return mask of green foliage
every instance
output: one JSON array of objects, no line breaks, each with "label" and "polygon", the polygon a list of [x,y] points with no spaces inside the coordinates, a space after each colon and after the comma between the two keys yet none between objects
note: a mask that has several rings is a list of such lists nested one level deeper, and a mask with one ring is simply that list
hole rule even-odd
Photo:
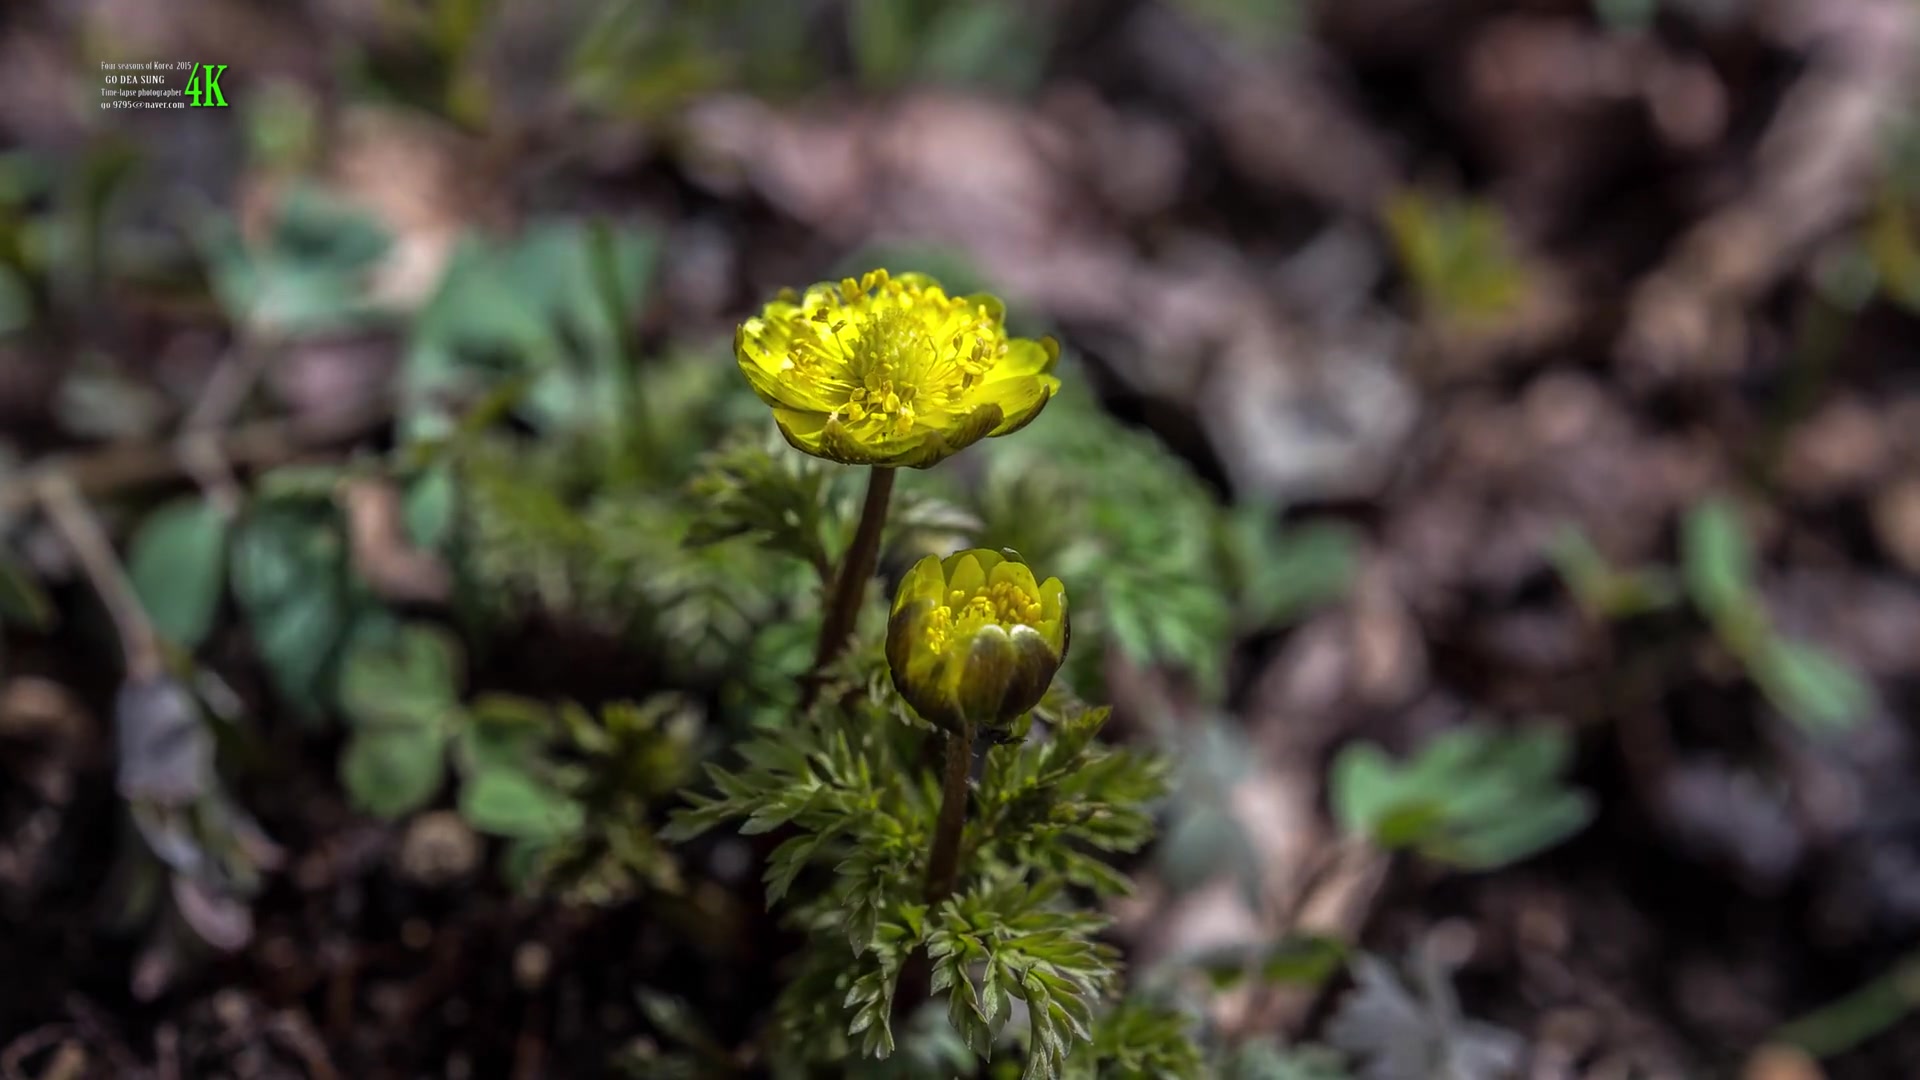
[{"label": "green foliage", "polygon": [[1909,311],[1920,311],[1920,221],[1916,221],[1915,207],[1920,204],[1920,125],[1907,116],[1895,126],[1883,150],[1882,177],[1872,213],[1867,222],[1854,262],[1862,267],[1865,287],[1849,291],[1857,300],[1848,307],[1857,308],[1877,290]]},{"label": "green foliage", "polygon": [[1496,319],[1516,309],[1525,294],[1526,276],[1499,210],[1490,204],[1439,199],[1408,190],[1390,199],[1383,217],[1401,263],[1429,313],[1443,319],[1469,321]]},{"label": "green foliage", "polygon": [[1146,806],[1164,791],[1164,766],[1150,756],[1103,747],[1094,741],[1107,710],[1048,704],[1038,714],[1048,733],[991,749],[962,841],[962,892],[931,915],[919,898],[940,793],[929,751],[941,736],[920,724],[903,724],[871,639],[841,664],[823,699],[834,704],[738,747],[743,769],[707,766],[713,794],[694,793],[665,835],[680,841],[732,820],[743,834],[789,833],[770,855],[765,874],[769,903],[789,902],[793,921],[814,936],[809,966],[783,996],[780,1042],[832,1061],[832,1047],[857,1038],[859,1054],[884,1057],[896,1050],[892,1001],[906,956],[923,947],[934,962],[933,989],[947,998],[947,1017],[965,1044],[984,1060],[1005,1035],[1015,1001],[1026,1005],[1026,1076],[1056,1076],[1071,1047],[1090,1038],[1098,1000],[1114,979],[1113,955],[1093,939],[1104,921],[1064,903],[1069,883],[1101,893],[1124,891],[1127,882],[1093,854],[1136,851],[1152,833]]},{"label": "green foliage", "polygon": [[1841,997],[1787,1023],[1769,1041],[1799,1047],[1820,1059],[1840,1055],[1910,1018],[1920,1005],[1920,954],[1908,953],[1894,962],[1888,970]]},{"label": "green foliage", "polygon": [[738,439],[716,451],[692,482],[690,493],[699,507],[686,537],[686,544],[700,546],[740,537],[807,563],[824,582],[831,574],[831,549],[837,546],[828,532],[840,532],[843,521],[829,506],[835,475],[821,461],[789,449],[776,433],[765,433],[757,438]]},{"label": "green foliage", "polygon": [[1237,41],[1245,41],[1260,45],[1284,44],[1296,40],[1304,29],[1308,10],[1306,0],[1180,0],[1179,5],[1198,19],[1217,28]]},{"label": "green foliage", "polygon": [[1336,818],[1348,832],[1388,851],[1410,848],[1435,861],[1473,870],[1492,869],[1520,861],[1563,840],[1589,823],[1594,807],[1586,793],[1564,787],[1559,777],[1571,756],[1568,739],[1552,727],[1506,733],[1480,725],[1448,730],[1430,740],[1410,763],[1397,767],[1376,745],[1360,742],[1346,747],[1335,761],[1329,780]]},{"label": "green foliage", "polygon": [[427,805],[444,783],[445,748],[458,706],[460,650],[457,642],[435,627],[417,623],[401,624],[380,615],[361,619],[343,650],[339,673],[339,704],[354,729],[340,763],[341,780],[358,808],[382,817],[399,817]]},{"label": "green foliage", "polygon": [[465,709],[460,704],[460,645],[443,631],[425,623],[399,623],[380,613],[360,619],[341,657],[339,699],[353,730],[341,762],[341,780],[359,808],[389,819],[416,811],[431,802],[445,784],[449,751],[461,777],[457,803],[461,814],[476,830],[512,841],[508,867],[521,885],[574,903],[603,904],[629,897],[645,888],[676,890],[681,885],[676,861],[653,834],[649,810],[691,775],[700,718],[682,699],[664,694],[641,704],[609,704],[597,716],[572,703],[556,707],[505,695],[484,696]]},{"label": "green foliage", "polygon": [[571,462],[563,453],[491,441],[470,446],[459,462],[463,496],[455,555],[465,597],[475,611],[497,624],[539,612],[575,620],[658,651],[679,679],[698,683],[742,679],[751,641],[766,627],[796,613],[805,572],[738,541],[690,544],[703,526],[673,490],[644,485],[609,488],[569,475]]},{"label": "green foliage", "polygon": [[[1098,916],[1059,908],[1059,880],[1028,886],[1012,875],[990,878],[945,903],[926,935],[927,950],[934,963],[932,991],[949,995],[948,1019],[981,1058],[989,1058],[998,1035],[1012,1015],[1013,1001],[1025,1004],[1027,1065],[1023,1078],[1057,1077],[1073,1045],[1092,1040],[1093,1007],[1115,977],[1117,952],[1091,939],[1106,921]],[[856,1013],[856,1028],[868,1016]],[[873,1019],[884,1025],[884,1014]]]},{"label": "green foliage", "polygon": [[1013,871],[1029,868],[1041,870],[1105,896],[1128,891],[1126,879],[1094,854],[1132,853],[1144,845],[1155,831],[1149,809],[1166,791],[1166,762],[1142,751],[1113,749],[1094,741],[1111,710],[1067,707],[1047,737],[994,747],[988,754],[986,772],[978,788],[963,846],[990,866]]},{"label": "green foliage", "polygon": [[1755,581],[1755,561],[1751,543],[1734,505],[1725,499],[1710,499],[1693,508],[1683,527],[1683,572],[1692,601],[1709,621],[1725,648],[1741,661],[1756,685],[1778,710],[1810,734],[1822,737],[1849,729],[1875,705],[1872,687],[1840,659],[1822,648],[1781,637],[1774,628]]},{"label": "green foliage", "polygon": [[1096,1018],[1088,1051],[1068,1058],[1060,1075],[1067,1080],[1196,1080],[1209,1075],[1196,1040],[1196,1018],[1138,998],[1127,998]]},{"label": "green foliage", "polygon": [[36,579],[29,570],[4,547],[0,547],[0,620],[34,628],[43,628],[51,623],[54,608]]},{"label": "green foliage", "polygon": [[803,5],[768,5],[747,0],[715,0],[694,6],[666,0],[618,0],[605,5],[581,33],[569,64],[569,89],[583,104],[617,114],[651,119],[682,105],[701,93],[733,85],[762,94],[782,94],[814,83],[825,73],[819,57],[808,45],[809,10]]},{"label": "green foliage", "polygon": [[1323,523],[1283,532],[1271,511],[1252,506],[1228,510],[1208,487],[1154,437],[1127,427],[1101,410],[1078,380],[1070,378],[1051,405],[1020,437],[984,443],[988,474],[971,502],[980,512],[979,540],[1014,549],[1073,584],[1074,647],[1068,659],[1069,681],[1083,692],[1098,693],[1102,653],[1111,643],[1137,663],[1172,666],[1189,672],[1210,697],[1224,691],[1226,657],[1237,634],[1283,625],[1311,608],[1345,593],[1353,567],[1354,542],[1348,529]]},{"label": "green foliage", "polygon": [[1660,0],[1594,0],[1594,8],[1600,19],[1611,28],[1620,31],[1644,31],[1650,28],[1660,7]]},{"label": "green foliage", "polygon": [[227,522],[210,501],[193,496],[172,502],[149,514],[133,537],[128,558],[128,572],[134,588],[158,633],[187,651],[197,648],[211,628],[224,589]]},{"label": "green foliage", "polygon": [[1047,47],[1048,30],[1020,5],[1002,0],[963,3],[958,0],[852,0],[847,6],[847,32],[862,80],[874,87],[894,86],[910,80],[1021,90],[1031,87],[1037,80]]},{"label": "green foliage", "polygon": [[646,296],[659,254],[659,236],[646,228],[548,218],[532,225],[510,240],[495,241],[472,235],[461,243],[434,297],[414,323],[404,367],[404,388],[413,436],[444,434],[448,422],[438,402],[468,398],[477,390],[516,376],[526,380],[514,403],[515,411],[542,432],[593,432],[603,453],[617,456],[631,431],[637,399],[632,382],[634,363],[626,331],[629,314]]},{"label": "green foliage", "polygon": [[1757,560],[1736,504],[1723,497],[1707,498],[1686,515],[1681,530],[1681,565],[1677,573],[1664,567],[1614,568],[1576,529],[1563,529],[1548,553],[1579,604],[1599,619],[1625,619],[1672,608],[1683,596],[1703,615],[1726,650],[1741,662],[1753,682],[1775,708],[1809,734],[1825,737],[1848,729],[1876,705],[1872,686],[1837,656],[1815,645],[1786,638],[1775,629],[1757,582]]},{"label": "green foliage", "polygon": [[234,528],[227,573],[256,647],[283,700],[297,712],[314,717],[330,698],[329,667],[351,619],[347,545],[336,513],[329,503],[308,497],[291,495],[258,499]]},{"label": "green foliage", "polygon": [[524,700],[494,696],[477,701],[470,713],[460,759],[467,778],[461,798],[461,811],[476,828],[517,840],[511,855],[523,889],[537,895],[554,894],[567,903],[604,905],[624,900],[646,890],[674,892],[682,888],[678,862],[653,829],[654,809],[692,776],[702,719],[695,708],[679,696],[663,693],[640,703],[608,703],[596,715],[571,702],[552,708]]},{"label": "green foliage", "polygon": [[368,273],[386,251],[391,240],[379,224],[359,210],[314,186],[295,186],[279,198],[264,240],[255,246],[245,243],[232,223],[223,221],[208,225],[204,242],[215,295],[234,324],[265,335],[307,334],[361,327],[386,316],[368,294]]},{"label": "green foliage", "polygon": [[765,875],[769,905],[780,901],[810,862],[833,862],[837,876],[853,890],[845,917],[848,944],[857,956],[875,946],[874,932],[883,907],[894,897],[894,884],[918,879],[914,869],[923,861],[937,796],[921,783],[889,726],[857,724],[823,709],[790,729],[754,738],[736,747],[747,767],[738,773],[710,763],[705,768],[717,794],[690,793],[691,808],[678,813],[665,835],[670,840],[690,839],[726,821],[739,820],[742,835],[757,835],[791,824],[797,832],[772,852]]},{"label": "green foliage", "polygon": [[1327,1047],[1311,1045],[1287,1048],[1266,1040],[1256,1040],[1243,1045],[1228,1055],[1218,1073],[1222,1080],[1350,1080],[1351,1074],[1348,1070],[1344,1055]]},{"label": "green foliage", "polygon": [[1663,568],[1649,567],[1623,569],[1611,565],[1586,536],[1572,526],[1566,526],[1556,535],[1547,552],[1549,558],[1582,608],[1595,617],[1603,619],[1626,619],[1671,608],[1680,598],[1679,588],[1672,575]]}]

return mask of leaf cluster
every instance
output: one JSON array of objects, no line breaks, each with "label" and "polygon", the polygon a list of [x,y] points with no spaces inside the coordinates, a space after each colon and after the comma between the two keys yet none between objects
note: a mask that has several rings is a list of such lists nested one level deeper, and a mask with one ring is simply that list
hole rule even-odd
[{"label": "leaf cluster", "polygon": [[1584,536],[1569,528],[1558,536],[1549,554],[1580,606],[1600,618],[1623,619],[1672,609],[1684,596],[1707,622],[1723,647],[1738,660],[1766,699],[1786,717],[1813,736],[1826,736],[1848,729],[1875,706],[1873,687],[1832,651],[1781,633],[1774,625],[1760,590],[1752,542],[1735,505],[1725,497],[1712,497],[1693,507],[1681,524],[1681,566],[1676,570],[1658,566],[1619,568],[1610,565]]},{"label": "leaf cluster", "polygon": [[1682,570],[1689,596],[1714,629],[1722,644],[1741,662],[1756,685],[1774,706],[1811,735],[1829,735],[1849,728],[1873,707],[1873,689],[1837,656],[1817,646],[1781,635],[1773,626],[1757,585],[1752,544],[1731,501],[1711,498],[1694,507],[1682,527]]},{"label": "leaf cluster", "polygon": [[979,512],[979,539],[1014,549],[1073,583],[1075,648],[1067,663],[1070,682],[1085,693],[1096,694],[1103,683],[1099,659],[1110,643],[1136,662],[1185,670],[1211,696],[1222,692],[1232,643],[1241,635],[1280,626],[1345,593],[1355,565],[1355,538],[1346,528],[1325,523],[1280,529],[1273,508],[1253,505],[1231,508],[1158,439],[1114,419],[1076,379],[1070,379],[1043,414],[1017,438],[984,443],[985,473],[960,502]]},{"label": "leaf cluster", "polygon": [[[932,987],[961,1041],[983,1060],[1013,1034],[1024,1044],[1027,1077],[1056,1077],[1073,1047],[1091,1039],[1101,1000],[1117,979],[1116,956],[1096,938],[1105,920],[1070,904],[1067,890],[1078,885],[1099,894],[1125,891],[1128,882],[1098,856],[1137,850],[1152,834],[1148,805],[1164,791],[1164,765],[1149,755],[1112,749],[1095,741],[1108,710],[1054,705],[1043,709],[1033,737],[989,750],[962,843],[962,892],[930,912],[919,895],[940,795],[930,752],[938,736],[923,725],[902,723],[871,642],[839,667],[821,706],[783,730],[771,731],[737,747],[742,767],[707,766],[713,792],[692,794],[666,835],[684,840],[731,821],[746,835],[784,831],[765,872],[769,903],[787,902],[791,920],[813,936],[805,968],[782,997],[779,1042],[812,1060],[842,1046],[866,1056],[887,1057],[897,1049],[892,1012],[902,966],[915,950],[924,949],[932,963]],[[1016,1005],[1025,1022],[1014,1027]]]},{"label": "leaf cluster", "polygon": [[1410,849],[1438,862],[1474,870],[1492,869],[1520,861],[1565,839],[1585,826],[1595,813],[1591,796],[1566,786],[1561,779],[1572,750],[1565,733],[1545,727],[1509,732],[1478,725],[1449,730],[1431,739],[1409,763],[1397,765],[1378,747],[1365,741],[1347,746],[1334,761],[1329,781],[1334,813],[1346,831],[1387,851]]}]

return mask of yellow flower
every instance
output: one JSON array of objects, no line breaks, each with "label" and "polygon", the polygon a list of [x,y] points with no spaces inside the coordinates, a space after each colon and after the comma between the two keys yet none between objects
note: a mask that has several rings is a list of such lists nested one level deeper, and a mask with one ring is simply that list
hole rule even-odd
[{"label": "yellow flower", "polygon": [[793,446],[810,454],[853,465],[928,467],[982,438],[1011,433],[1033,420],[1058,388],[1058,380],[1048,373],[1059,356],[1055,341],[1009,338],[1003,326],[1004,308],[992,295],[950,297],[928,276],[874,270],[862,278],[812,286],[796,303],[789,292],[740,325],[735,338],[736,359],[759,397],[773,408],[778,428]]},{"label": "yellow flower", "polygon": [[929,555],[910,571],[895,597],[885,646],[895,688],[921,717],[952,732],[970,725],[977,733],[1004,734],[1013,722],[1040,701],[1066,654],[1070,637],[1066,593],[1058,577],[1040,583],[1015,553],[973,549],[941,558]]}]

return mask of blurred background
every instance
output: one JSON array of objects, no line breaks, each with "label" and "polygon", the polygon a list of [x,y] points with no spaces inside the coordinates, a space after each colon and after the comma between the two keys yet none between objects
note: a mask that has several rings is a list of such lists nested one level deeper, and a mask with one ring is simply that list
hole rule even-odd
[{"label": "blurred background", "polygon": [[[1135,979],[1179,995],[1247,1077],[1838,1078],[1920,1074],[1920,768],[1912,738],[1920,655],[1920,112],[1920,6],[1909,0],[555,0],[16,0],[0,9],[0,979],[0,1077],[695,1076],[749,1037],[778,980],[752,849],[722,839],[673,852],[651,834],[700,759],[781,709],[818,623],[788,573],[707,534],[687,487],[718,500],[754,482],[711,452],[767,433],[732,364],[732,327],[778,289],[885,265],[1004,295],[1019,329],[1062,339],[1068,388],[1034,428],[903,486],[914,530],[1017,546],[1076,590],[1075,686],[1116,706],[1119,737],[1172,753],[1180,779],[1114,931]],[[221,63],[225,109],[103,109],[101,62]]]}]

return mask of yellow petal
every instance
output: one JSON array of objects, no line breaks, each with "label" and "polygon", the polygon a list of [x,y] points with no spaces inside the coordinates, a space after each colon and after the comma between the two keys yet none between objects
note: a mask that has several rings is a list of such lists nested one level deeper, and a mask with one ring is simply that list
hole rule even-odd
[{"label": "yellow petal", "polygon": [[988,317],[995,326],[1003,325],[1005,316],[1005,306],[1003,301],[993,294],[981,292],[967,295],[963,297],[970,307],[986,307]]},{"label": "yellow petal", "polygon": [[1048,373],[1057,360],[1058,350],[1051,337],[1038,341],[1023,338],[1010,341],[1008,350],[987,374],[986,379],[988,383],[1003,381],[1013,378]]},{"label": "yellow petal", "polygon": [[806,453],[816,456],[827,456],[824,447],[825,426],[830,422],[824,414],[775,406],[774,414],[777,426],[790,445]]},{"label": "yellow petal", "polygon": [[1038,585],[1032,571],[1022,563],[1003,559],[1003,561],[991,567],[988,578],[989,586],[1009,581],[1028,596],[1037,596]]},{"label": "yellow petal", "polygon": [[1063,583],[1056,577],[1050,577],[1038,586],[1037,594],[1040,600],[1042,625],[1038,628],[1063,659],[1067,649],[1069,624],[1067,599]]},{"label": "yellow petal", "polygon": [[988,434],[995,436],[1006,434],[1023,426],[1037,416],[1059,384],[1057,379],[1044,375],[1032,375],[983,384],[964,400],[968,408],[979,410],[990,406],[999,410],[1000,417]]},{"label": "yellow petal", "polygon": [[915,564],[903,580],[896,597],[893,609],[896,613],[912,602],[924,600],[936,607],[943,601],[946,587],[940,557],[929,555]]},{"label": "yellow petal", "polygon": [[980,550],[967,550],[948,557],[945,562],[946,580],[948,592],[957,591],[970,596],[986,585],[986,569],[982,564],[982,558],[993,553]]}]

